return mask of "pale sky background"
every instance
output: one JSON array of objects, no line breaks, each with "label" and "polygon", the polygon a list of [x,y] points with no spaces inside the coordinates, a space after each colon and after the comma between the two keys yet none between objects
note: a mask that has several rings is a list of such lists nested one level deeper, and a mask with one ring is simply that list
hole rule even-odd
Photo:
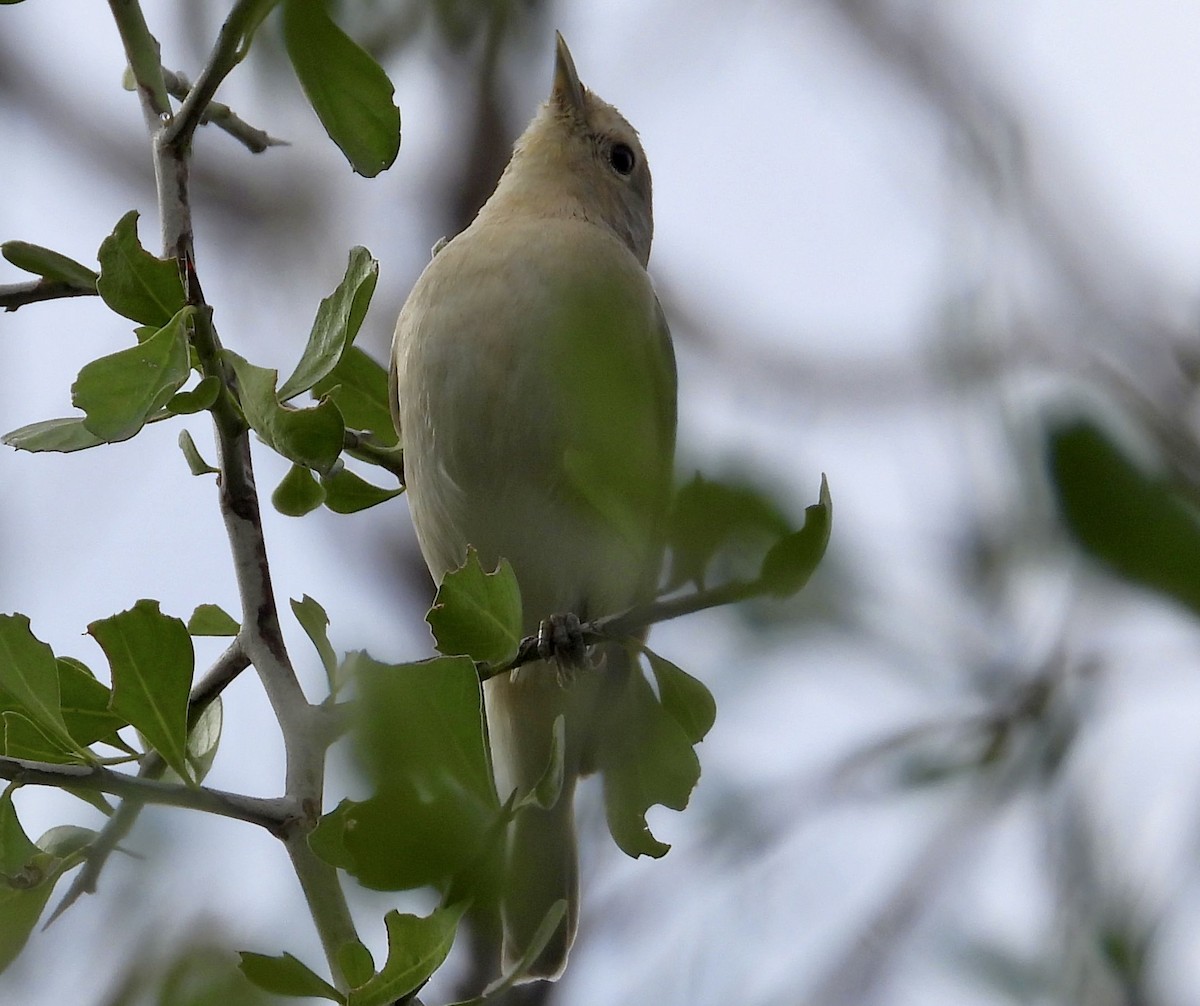
[{"label": "pale sky background", "polygon": [[[1200,254],[1200,7],[1175,0],[930,0],[869,4],[938,43],[1018,119],[1023,188],[1006,176],[987,186],[960,133],[825,0],[738,4],[619,1],[556,7],[525,65],[508,64],[513,138],[549,90],[554,26],[566,35],[584,83],[622,110],[640,131],[654,172],[656,240],[651,265],[675,317],[681,377],[680,472],[750,472],[777,491],[798,519],[827,472],[835,503],[834,543],[791,628],[711,612],[654,631],[654,646],[708,683],[718,698],[718,724],[699,750],[705,774],[688,812],[652,814],[651,827],[675,848],[663,861],[627,861],[606,837],[592,791],[586,794],[584,927],[559,1003],[983,1006],[1014,1002],[963,966],[969,947],[983,943],[1044,967],[1085,968],[1087,955],[1057,944],[1070,914],[1049,879],[1082,866],[1056,860],[1052,824],[1084,802],[1102,872],[1156,930],[1149,974],[1155,1004],[1200,999],[1200,903],[1196,888],[1200,633],[1170,605],[1093,578],[1082,561],[1028,547],[991,608],[961,588],[963,539],[1046,501],[1029,477],[1040,408],[1094,393],[1079,374],[1022,367],[956,384],[946,376],[978,359],[1048,343],[1059,361],[1104,338],[1136,364],[1164,351],[1159,335],[1196,330]],[[231,172],[273,213],[271,227],[214,213],[196,193],[198,266],[225,344],[260,364],[289,369],[352,244],[366,245],[381,262],[381,281],[360,343],[382,360],[395,312],[441,231],[433,205],[466,156],[464,94],[446,86],[445,55],[428,30],[388,66],[403,114],[404,142],[396,166],[374,182],[353,176],[285,75],[264,76],[254,54],[217,96],[290,145],[253,158],[221,133],[201,131],[197,165]],[[211,478],[191,478],[175,444],[180,422],[155,426],[129,443],[66,456],[0,453],[0,611],[22,611],[56,652],[105,666],[84,627],[147,596],[182,618],[204,601],[238,609]],[[120,85],[123,57],[105,5],[74,0],[31,0],[0,12],[0,239],[36,241],[88,263],[121,214],[139,208],[143,244],[157,246],[157,221],[138,104]],[[68,911],[0,980],[0,1002],[101,1004],[133,947],[208,930],[235,948],[322,958],[281,847],[247,825],[149,809],[126,845],[144,859],[115,858],[97,895]],[[986,711],[987,682],[1031,672],[1059,652],[1099,668],[1062,791],[1029,791],[995,811],[969,778],[911,790],[884,771],[831,794],[829,770],[857,749],[911,726]],[[387,573],[412,538],[403,501],[356,516],[283,517],[266,508],[268,545],[280,603],[309,592],[329,610],[333,645],[396,661],[425,655],[429,646],[415,601]],[[69,386],[83,363],[127,344],[127,327],[91,300],[30,306],[0,318],[0,430],[70,412]],[[248,674],[226,693],[226,736],[209,784],[266,795],[281,788],[282,756],[258,683]],[[1031,231],[1061,235],[1097,301],[1146,328],[1146,345],[1092,329]],[[68,820],[95,826],[95,814],[71,799],[25,789],[17,805],[30,835]],[[169,65],[197,71],[175,4],[144,3]],[[363,896],[362,936],[378,952],[388,897]],[[314,698],[322,676],[298,626],[284,626]],[[263,448],[254,456],[264,503],[286,467]],[[843,987],[865,958],[887,971],[869,990]],[[13,78],[39,89],[38,114],[13,98]],[[1100,980],[1081,1003],[1124,1003]],[[183,423],[211,456],[205,420]],[[1032,217],[1003,210],[1031,192]],[[103,169],[112,151],[129,161],[116,175]],[[0,262],[0,283],[22,278]]]}]

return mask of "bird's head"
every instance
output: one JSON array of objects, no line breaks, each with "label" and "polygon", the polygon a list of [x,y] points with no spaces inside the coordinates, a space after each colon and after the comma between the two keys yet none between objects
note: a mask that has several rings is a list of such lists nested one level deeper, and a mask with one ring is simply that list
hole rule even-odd
[{"label": "bird's head", "polygon": [[552,215],[578,215],[610,229],[625,243],[644,266],[648,260],[653,231],[651,174],[637,132],[618,111],[582,85],[566,42],[559,34],[552,93],[516,144],[513,155],[494,196],[511,212],[514,208]]}]

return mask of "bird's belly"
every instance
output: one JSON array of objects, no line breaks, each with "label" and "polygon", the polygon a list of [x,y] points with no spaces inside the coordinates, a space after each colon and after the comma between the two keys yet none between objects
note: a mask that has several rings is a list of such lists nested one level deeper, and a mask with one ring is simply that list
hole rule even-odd
[{"label": "bird's belly", "polygon": [[422,551],[430,565],[443,574],[464,562],[468,548],[475,548],[485,569],[491,571],[504,559],[511,564],[521,590],[524,632],[534,632],[541,620],[553,614],[574,613],[584,620],[624,609],[645,594],[647,556],[617,530],[576,500],[546,494],[544,487],[523,482],[519,473],[529,470],[518,454],[510,454],[510,474],[478,487],[462,486],[433,458],[425,459],[432,464],[418,465],[408,491]]}]

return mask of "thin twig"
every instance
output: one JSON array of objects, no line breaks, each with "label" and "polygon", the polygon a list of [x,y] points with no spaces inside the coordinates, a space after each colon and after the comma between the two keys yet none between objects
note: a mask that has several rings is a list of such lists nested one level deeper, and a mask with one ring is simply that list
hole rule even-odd
[{"label": "thin twig", "polygon": [[[651,625],[715,607],[734,603],[770,593],[770,589],[760,581],[747,581],[735,580],[718,587],[631,607],[623,611],[580,624],[580,632],[585,646],[631,637]],[[477,662],[476,669],[481,680],[486,680],[543,658],[537,634],[523,638],[515,656],[510,660],[499,665],[486,662]]]},{"label": "thin twig", "polygon": [[21,283],[0,285],[0,308],[10,312],[29,304],[51,300],[98,295],[95,286],[82,286],[68,281],[40,279]]},{"label": "thin twig", "polygon": [[99,792],[136,801],[141,804],[149,803],[193,809],[257,824],[281,838],[291,830],[290,826],[299,816],[294,802],[286,798],[259,798],[214,789],[167,782],[116,772],[100,766],[50,763],[0,756],[0,777],[22,785],[36,785]]},{"label": "thin twig", "polygon": [[195,85],[190,89],[179,110],[167,128],[163,137],[164,144],[180,151],[187,149],[196,129],[202,122],[222,81],[244,58],[254,31],[279,0],[238,0],[223,24],[212,52]]},{"label": "thin twig", "polygon": [[[271,136],[265,131],[249,125],[226,105],[212,100],[200,116],[200,124],[211,124],[222,130],[241,143],[252,153],[261,153],[273,146],[288,146],[288,142]],[[183,74],[174,72],[164,67],[162,72],[169,94],[183,102],[192,90],[192,85]]]},{"label": "thin twig", "polygon": [[159,44],[150,31],[146,22],[138,0],[109,0],[109,6],[118,29],[148,127],[152,132],[171,111],[169,98],[162,74]]},{"label": "thin twig", "polygon": [[405,479],[403,459],[403,451],[397,448],[389,448],[382,445],[369,434],[346,428],[344,440],[344,450],[353,457],[380,467],[396,476],[401,486],[405,486]]}]

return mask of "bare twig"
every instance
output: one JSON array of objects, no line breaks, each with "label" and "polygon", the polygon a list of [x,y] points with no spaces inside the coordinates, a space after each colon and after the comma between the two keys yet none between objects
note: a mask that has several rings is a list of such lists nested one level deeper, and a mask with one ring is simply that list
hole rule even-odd
[{"label": "bare twig", "polygon": [[[265,131],[249,125],[226,105],[212,100],[200,116],[200,124],[211,124],[225,132],[241,143],[252,153],[260,153],[274,146],[288,146],[288,142],[271,136]],[[170,71],[165,66],[162,70],[167,89],[172,96],[182,101],[187,98],[192,89],[192,85],[183,74]]]},{"label": "bare twig", "polygon": [[160,47],[147,25],[138,0],[109,0],[109,5],[119,32],[148,127],[153,132],[162,119],[171,113],[170,102],[161,70]]},{"label": "bare twig", "polygon": [[190,146],[192,136],[211,108],[213,98],[221,82],[244,58],[255,30],[279,0],[239,0],[222,26],[212,52],[195,85],[189,91],[178,112],[167,127],[162,139],[165,144],[181,151]]},{"label": "bare twig", "polygon": [[346,429],[344,441],[344,450],[353,457],[376,465],[395,475],[401,486],[405,485],[405,479],[402,449],[383,447],[367,433]]},{"label": "bare twig", "polygon": [[[631,637],[651,625],[711,608],[726,605],[767,594],[771,591],[760,581],[746,581],[736,580],[715,588],[700,590],[680,596],[634,606],[624,611],[582,623],[580,629],[584,646]],[[543,658],[539,650],[538,636],[532,635],[522,639],[516,655],[510,660],[499,665],[486,662],[477,662],[476,667],[481,680],[486,680]]]},{"label": "bare twig", "polygon": [[16,284],[0,285],[0,308],[10,312],[29,304],[51,300],[98,295],[95,286],[84,286],[61,280],[40,279]]},{"label": "bare twig", "polygon": [[213,789],[166,782],[118,772],[100,766],[49,763],[0,756],[0,777],[22,785],[37,785],[99,792],[135,800],[140,804],[150,803],[188,808],[257,824],[279,837],[285,837],[298,817],[295,804],[287,798],[259,798]]}]

